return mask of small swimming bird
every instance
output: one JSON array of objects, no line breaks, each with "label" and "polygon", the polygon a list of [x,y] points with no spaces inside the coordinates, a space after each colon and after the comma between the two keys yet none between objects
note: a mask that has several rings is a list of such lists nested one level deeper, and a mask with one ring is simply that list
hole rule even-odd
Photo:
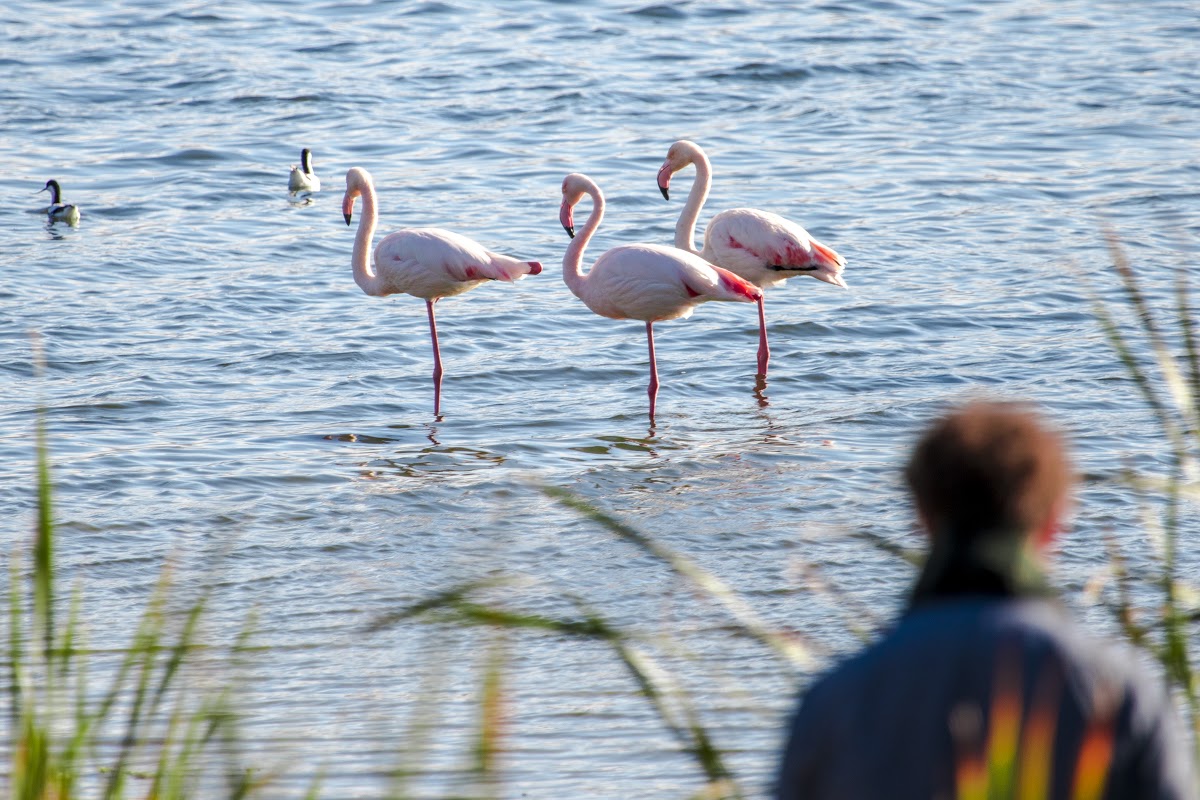
[{"label": "small swimming bird", "polygon": [[374,297],[404,292],[426,301],[434,359],[434,414],[439,417],[442,370],[434,312],[434,305],[439,299],[460,294],[491,280],[515,281],[542,272],[541,263],[534,261],[524,261],[489,251],[473,240],[453,232],[436,228],[412,228],[390,233],[375,246],[372,259],[368,255],[378,218],[376,193],[370,173],[354,166],[346,174],[346,191],[341,205],[346,225],[351,224],[355,200],[362,196],[363,210],[353,247],[352,264],[354,279],[363,292]]},{"label": "small swimming bird", "polygon": [[301,162],[300,166],[292,165],[289,177],[289,190],[292,194],[303,193],[315,193],[320,191],[321,185],[320,180],[313,171],[312,167],[311,152],[307,147],[301,150]]},{"label": "small swimming bird", "polygon": [[[586,275],[581,270],[584,250],[601,222],[606,204],[598,185],[584,174],[572,173],[563,179],[560,221],[572,240],[563,258],[563,277],[570,290],[595,313],[613,319],[633,319],[646,322],[651,377],[648,389],[650,417],[654,417],[659,383],[656,366],[652,326],[654,322],[689,317],[697,304],[712,300],[746,302],[761,302],[762,291],[750,282],[695,255],[676,248],[651,244],[636,244],[614,247],[600,255]],[[585,194],[592,198],[592,210],[578,238],[574,236],[573,208]]]},{"label": "small swimming bird", "polygon": [[47,181],[45,185],[41,191],[49,191],[51,195],[51,204],[45,210],[50,221],[62,221],[74,226],[78,224],[80,219],[80,211],[76,205],[61,203],[61,187],[56,180],[52,179]]},{"label": "small swimming bird", "polygon": [[[831,248],[817,241],[801,226],[774,213],[746,208],[736,208],[722,212],[712,218],[705,231],[703,250],[696,250],[694,243],[696,222],[711,187],[711,167],[705,152],[693,142],[682,140],[672,144],[656,179],[664,198],[669,199],[669,186],[672,174],[694,163],[696,175],[686,203],[677,222],[675,234],[675,247],[697,254],[708,261],[731,271],[757,286],[765,288],[782,285],[786,279],[804,274],[843,288],[848,288],[842,274],[846,260]],[[759,299],[760,341],[758,355],[758,374],[765,379],[769,359],[764,304]]]}]

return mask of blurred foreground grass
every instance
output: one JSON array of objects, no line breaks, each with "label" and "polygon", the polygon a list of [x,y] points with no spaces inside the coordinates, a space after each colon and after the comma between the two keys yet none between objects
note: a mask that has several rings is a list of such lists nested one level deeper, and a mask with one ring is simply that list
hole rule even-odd
[{"label": "blurred foreground grass", "polygon": [[[115,664],[98,671],[81,626],[82,591],[61,598],[55,575],[52,487],[44,417],[37,421],[37,518],[31,550],[18,546],[11,555],[6,645],[9,769],[0,782],[13,798],[248,798],[280,794],[277,775],[247,768],[239,745],[236,678],[245,659],[270,657],[251,648],[253,617],[222,647],[202,643],[198,635],[210,594],[181,603],[170,565],[165,567],[128,645],[118,651]],[[1152,312],[1117,241],[1110,238],[1110,251],[1133,322],[1120,322],[1117,310],[1093,297],[1094,314],[1171,447],[1171,471],[1163,476],[1128,470],[1121,479],[1138,492],[1154,559],[1136,570],[1115,539],[1109,539],[1109,566],[1088,588],[1087,595],[1112,612],[1127,640],[1154,657],[1185,708],[1195,741],[1200,738],[1200,703],[1194,653],[1200,593],[1178,573],[1182,534],[1200,496],[1200,364],[1186,271],[1178,271],[1175,320],[1169,330]],[[663,654],[689,652],[683,642],[652,641],[620,626],[582,598],[564,598],[574,614],[556,617],[523,609],[519,584],[492,578],[452,587],[373,621],[367,633],[399,625],[428,624],[471,626],[489,630],[487,656],[478,670],[477,726],[454,797],[499,797],[506,790],[499,762],[510,700],[506,679],[512,651],[525,635],[556,637],[566,645],[583,639],[604,644],[661,724],[696,767],[700,798],[744,797],[748,791],[730,765],[718,733],[707,728],[695,697],[698,690]],[[818,666],[813,649],[796,633],[773,629],[738,592],[688,558],[566,491],[546,486],[543,492],[669,568],[696,594],[721,609],[728,619],[728,634],[755,643],[788,685]],[[1040,797],[1038,786],[1045,786],[1045,763],[1012,756],[1026,748],[1008,735],[987,738],[998,746],[960,764],[959,798]],[[418,706],[382,796],[413,797],[435,713]],[[1101,796],[1106,765],[1102,730],[1081,758],[1080,798]],[[818,581],[814,571],[813,590],[836,593],[847,630],[869,638],[877,621],[848,593]],[[913,556],[885,540],[858,533],[864,544],[912,562]],[[1022,730],[1036,738],[1049,722],[1033,719]],[[1014,701],[997,691],[998,721]],[[302,791],[306,797],[322,796],[319,779]]]},{"label": "blurred foreground grass", "polygon": [[1200,747],[1200,707],[1195,660],[1196,626],[1200,618],[1200,593],[1196,584],[1180,573],[1179,556],[1181,546],[1190,545],[1183,534],[1200,532],[1195,523],[1197,504],[1200,499],[1200,352],[1195,331],[1188,266],[1180,266],[1176,271],[1174,322],[1169,328],[1155,315],[1139,287],[1138,279],[1116,235],[1108,233],[1109,253],[1133,321],[1123,325],[1116,311],[1092,294],[1093,311],[1109,342],[1152,413],[1169,448],[1170,468],[1166,474],[1151,474],[1128,467],[1120,478],[1139,495],[1144,532],[1151,546],[1151,564],[1136,570],[1129,566],[1132,560],[1113,537],[1108,540],[1109,568],[1094,585],[1093,592],[1112,613],[1128,641],[1150,654],[1162,667],[1171,688],[1183,697],[1194,747]]}]

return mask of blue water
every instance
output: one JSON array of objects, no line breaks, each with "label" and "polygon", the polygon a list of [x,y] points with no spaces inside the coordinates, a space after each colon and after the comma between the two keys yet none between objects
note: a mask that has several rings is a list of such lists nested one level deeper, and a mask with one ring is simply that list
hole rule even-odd
[{"label": "blue water", "polygon": [[[0,21],[0,491],[7,542],[25,541],[33,518],[33,423],[39,402],[48,409],[63,575],[86,592],[93,643],[121,643],[168,557],[188,589],[218,581],[207,637],[227,642],[253,608],[264,653],[245,666],[243,731],[256,767],[284,772],[275,791],[290,797],[321,767],[328,797],[382,797],[421,690],[442,709],[424,792],[441,792],[467,756],[487,632],[408,625],[365,635],[369,620],[457,582],[487,576],[518,579],[490,596],[512,607],[571,617],[573,595],[644,635],[647,647],[682,673],[744,788],[758,795],[768,781],[796,678],[760,648],[725,635],[726,617],[656,562],[537,492],[539,483],[569,488],[696,560],[738,589],[771,624],[802,632],[827,656],[856,646],[841,611],[853,600],[887,619],[903,594],[908,568],[844,534],[861,530],[918,547],[897,473],[912,437],[946,404],[978,393],[1031,399],[1071,434],[1085,482],[1057,572],[1073,588],[1103,569],[1105,535],[1139,548],[1139,507],[1115,479],[1121,466],[1165,467],[1163,440],[1092,318],[1086,287],[1113,302],[1119,295],[1102,234],[1109,225],[1122,241],[1154,306],[1169,310],[1174,270],[1194,258],[1200,226],[1200,22],[1193,3],[1058,2],[548,2],[7,3]],[[560,181],[567,172],[585,171],[605,190],[609,210],[586,260],[619,243],[669,241],[692,173],[678,174],[668,203],[653,182],[670,142],[682,137],[706,147],[716,176],[702,223],[722,208],[752,206],[788,215],[847,258],[848,291],[801,277],[767,295],[773,358],[768,386],[756,394],[754,306],[708,303],[688,319],[656,326],[661,388],[655,425],[647,418],[644,328],[594,316],[561,283]],[[605,646],[532,635],[511,637],[504,797],[685,797],[702,781]],[[489,285],[439,304],[444,420],[433,419],[425,306],[414,297],[368,298],[354,285],[340,199],[347,168],[365,166],[379,185],[382,232],[436,224],[547,268],[517,285]],[[79,227],[46,223],[40,188],[54,177],[83,212]],[[287,173],[308,146],[325,189],[305,203],[286,196]],[[848,593],[841,601],[808,592],[805,564]],[[32,331],[46,350],[45,377],[34,379]]]}]

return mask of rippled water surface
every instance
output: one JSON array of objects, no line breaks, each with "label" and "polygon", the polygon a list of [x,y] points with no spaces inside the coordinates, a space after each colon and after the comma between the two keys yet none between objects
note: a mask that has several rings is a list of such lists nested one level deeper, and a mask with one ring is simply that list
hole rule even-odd
[{"label": "rippled water surface", "polygon": [[[569,488],[629,521],[733,583],[772,623],[801,629],[836,652],[855,645],[838,613],[803,590],[800,563],[812,563],[886,617],[904,591],[906,568],[840,534],[856,528],[915,545],[896,471],[916,430],[948,402],[976,392],[1032,398],[1074,435],[1087,484],[1059,576],[1076,586],[1103,560],[1102,535],[1137,536],[1134,504],[1109,478],[1121,464],[1165,462],[1154,428],[1091,317],[1082,276],[1116,298],[1101,231],[1109,223],[1126,245],[1152,301],[1166,307],[1173,274],[1200,234],[1200,19],[1192,2],[863,2],[386,2],[129,2],[8,3],[0,15],[0,490],[10,541],[28,532],[33,511],[32,430],[38,401],[48,407],[63,574],[85,588],[96,632],[126,630],[167,557],[207,564],[220,552],[212,634],[233,630],[256,607],[260,642],[272,648],[249,668],[245,732],[266,765],[284,763],[299,783],[324,764],[329,796],[379,796],[422,681],[445,695],[441,762],[466,758],[483,636],[408,627],[364,635],[367,621],[463,579],[522,575],[525,608],[570,616],[569,594],[646,633],[685,629],[706,675],[701,701],[716,738],[752,791],[766,786],[793,687],[768,654],[719,635],[724,617],[645,556],[537,492],[538,483]],[[661,389],[655,426],[646,415],[647,359],[642,324],[595,317],[563,285],[559,185],[566,172],[585,171],[605,189],[609,210],[586,260],[620,242],[669,242],[692,172],[680,173],[668,203],[653,182],[668,145],[681,137],[702,143],[714,163],[714,188],[702,220],[733,205],[769,209],[793,218],[846,257],[849,291],[800,277],[768,295],[773,361],[766,389],[755,392],[756,319],[752,305],[706,304],[690,319],[656,326]],[[685,797],[701,781],[604,646],[534,636],[512,642],[505,794],[516,797]],[[365,166],[379,185],[382,232],[417,224],[450,227],[502,252],[544,262],[545,272],[514,285],[489,285],[438,305],[445,374],[442,420],[434,420],[424,303],[412,297],[368,298],[354,285],[340,201],[345,170]],[[55,177],[84,214],[78,228],[46,223],[38,189]],[[287,197],[287,171],[308,146],[326,188],[305,204]],[[45,379],[34,380],[30,331],[45,344]]]}]

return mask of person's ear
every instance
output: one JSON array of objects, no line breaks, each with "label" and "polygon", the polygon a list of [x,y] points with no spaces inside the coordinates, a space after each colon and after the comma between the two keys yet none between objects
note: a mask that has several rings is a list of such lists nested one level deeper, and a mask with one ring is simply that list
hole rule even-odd
[{"label": "person's ear", "polygon": [[1068,498],[1062,498],[1054,503],[1049,512],[1044,523],[1034,533],[1033,543],[1039,552],[1047,551],[1054,542],[1057,536],[1064,528],[1069,508],[1069,502]]}]

